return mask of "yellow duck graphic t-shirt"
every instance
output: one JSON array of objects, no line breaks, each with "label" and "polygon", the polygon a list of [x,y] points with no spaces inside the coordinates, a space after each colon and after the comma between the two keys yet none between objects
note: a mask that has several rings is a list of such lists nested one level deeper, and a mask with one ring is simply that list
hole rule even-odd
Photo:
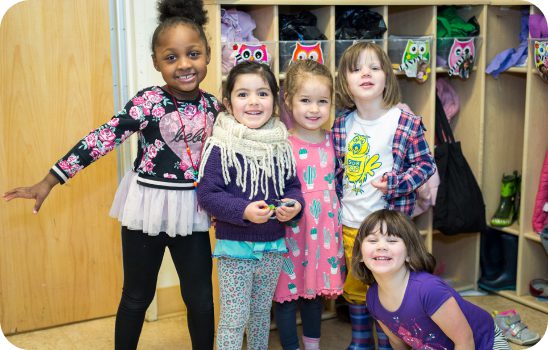
[{"label": "yellow duck graphic t-shirt", "polygon": [[343,178],[342,219],[343,225],[351,227],[358,228],[364,218],[374,211],[384,208],[386,204],[382,192],[371,185],[371,180],[380,180],[383,174],[392,170],[393,165],[392,144],[400,116],[400,110],[394,107],[385,114],[374,120],[361,119],[354,111],[349,118],[346,126],[347,130],[345,165],[345,170]]}]

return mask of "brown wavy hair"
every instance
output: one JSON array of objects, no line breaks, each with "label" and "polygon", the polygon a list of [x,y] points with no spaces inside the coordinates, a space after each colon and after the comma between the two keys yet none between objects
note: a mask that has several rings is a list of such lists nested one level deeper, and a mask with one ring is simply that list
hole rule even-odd
[{"label": "brown wavy hair", "polygon": [[361,250],[361,246],[366,237],[378,231],[383,235],[395,236],[401,238],[406,246],[408,257],[406,264],[407,268],[413,271],[425,271],[433,274],[436,263],[434,256],[428,252],[424,244],[424,240],[419,231],[409,217],[401,212],[385,209],[381,209],[369,215],[361,224],[354,243],[352,259],[351,265],[352,273],[356,278],[367,284],[371,284],[376,281],[371,271],[366,267]]}]

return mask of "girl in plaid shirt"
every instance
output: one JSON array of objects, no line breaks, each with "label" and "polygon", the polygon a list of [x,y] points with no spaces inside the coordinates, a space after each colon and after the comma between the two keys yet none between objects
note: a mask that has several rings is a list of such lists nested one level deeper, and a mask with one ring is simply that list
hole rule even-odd
[{"label": "girl in plaid shirt", "polygon": [[[352,261],[352,251],[357,231],[361,223],[369,214],[383,208],[401,211],[408,215],[412,214],[416,199],[416,191],[435,171],[435,163],[424,136],[424,129],[420,117],[397,107],[401,97],[397,80],[392,70],[392,65],[386,53],[376,43],[355,43],[344,52],[339,64],[336,85],[337,104],[340,109],[333,128],[334,146],[337,160],[336,167],[337,192],[341,199],[344,249],[347,261]],[[353,276],[350,270],[344,286],[344,297],[350,304],[350,316],[352,327],[352,342],[348,349],[374,349],[374,339],[371,331],[373,324],[365,303],[365,295],[368,287]],[[389,341],[380,328],[376,326],[379,349],[390,349]]]}]

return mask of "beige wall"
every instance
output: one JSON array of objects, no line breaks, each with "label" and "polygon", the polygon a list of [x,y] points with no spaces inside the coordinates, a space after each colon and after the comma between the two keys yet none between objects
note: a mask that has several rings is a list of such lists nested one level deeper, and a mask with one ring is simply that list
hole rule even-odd
[{"label": "beige wall", "polygon": [[[37,182],[58,159],[85,133],[109,119],[113,112],[113,100],[109,27],[108,0],[28,0],[11,7],[2,20],[0,31],[0,174],[0,191]],[[54,189],[37,216],[32,214],[33,201],[18,200],[0,203],[0,323],[5,334],[115,314],[121,289],[121,253],[118,223],[107,215],[116,187],[116,155],[110,154],[65,185]]]}]

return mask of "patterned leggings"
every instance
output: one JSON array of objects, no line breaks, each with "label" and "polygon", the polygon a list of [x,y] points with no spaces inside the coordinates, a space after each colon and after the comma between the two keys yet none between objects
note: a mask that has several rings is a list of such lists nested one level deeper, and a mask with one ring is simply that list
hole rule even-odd
[{"label": "patterned leggings", "polygon": [[217,350],[241,350],[242,346],[244,330],[247,331],[247,350],[263,350],[268,349],[268,343],[270,327],[270,311],[274,292],[277,285],[282,263],[282,253],[265,253],[261,260],[247,260],[222,257],[218,259],[218,268],[221,308],[216,343]]}]

